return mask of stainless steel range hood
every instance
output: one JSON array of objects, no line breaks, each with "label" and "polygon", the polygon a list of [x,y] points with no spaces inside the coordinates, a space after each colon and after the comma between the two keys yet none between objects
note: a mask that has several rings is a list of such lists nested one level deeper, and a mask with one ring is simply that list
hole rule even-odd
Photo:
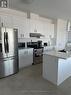
[{"label": "stainless steel range hood", "polygon": [[41,38],[39,37],[43,37],[45,36],[40,33],[30,33],[29,36],[32,37]]}]

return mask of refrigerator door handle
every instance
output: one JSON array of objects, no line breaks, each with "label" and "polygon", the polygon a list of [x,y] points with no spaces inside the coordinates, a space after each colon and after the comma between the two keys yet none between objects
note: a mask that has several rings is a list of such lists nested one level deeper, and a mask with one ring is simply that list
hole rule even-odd
[{"label": "refrigerator door handle", "polygon": [[7,53],[9,53],[9,48],[8,37],[8,33],[6,31],[6,45]]},{"label": "refrigerator door handle", "polygon": [[4,32],[4,44],[5,54],[7,52],[6,47],[6,32]]},{"label": "refrigerator door handle", "polygon": [[4,45],[5,53],[9,53],[9,49],[8,38],[8,33],[6,32],[4,32]]}]

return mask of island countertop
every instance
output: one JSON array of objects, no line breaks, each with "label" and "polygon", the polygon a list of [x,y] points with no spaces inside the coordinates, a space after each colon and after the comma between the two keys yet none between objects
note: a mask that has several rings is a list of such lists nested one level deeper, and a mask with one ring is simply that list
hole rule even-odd
[{"label": "island countertop", "polygon": [[71,53],[70,52],[68,53],[60,52],[53,50],[54,51],[43,52],[43,55],[48,55],[55,56],[59,58],[66,59],[71,57]]}]

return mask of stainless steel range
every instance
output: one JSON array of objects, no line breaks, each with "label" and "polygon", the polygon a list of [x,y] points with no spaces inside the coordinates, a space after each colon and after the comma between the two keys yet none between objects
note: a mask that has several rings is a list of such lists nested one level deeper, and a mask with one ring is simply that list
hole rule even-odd
[{"label": "stainless steel range", "polygon": [[33,53],[33,64],[37,64],[42,63],[43,59],[42,56],[43,58],[43,52],[42,41],[38,41],[36,42],[29,42],[27,43],[27,47],[29,47],[34,48]]},{"label": "stainless steel range", "polygon": [[43,59],[43,48],[37,48],[39,49],[34,49],[33,54],[33,64],[38,64],[42,63]]}]

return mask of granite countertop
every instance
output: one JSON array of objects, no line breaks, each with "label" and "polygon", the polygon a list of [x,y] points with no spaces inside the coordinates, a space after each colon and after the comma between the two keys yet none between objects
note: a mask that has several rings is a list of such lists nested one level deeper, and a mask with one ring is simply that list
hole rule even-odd
[{"label": "granite countertop", "polygon": [[54,51],[43,52],[43,55],[48,55],[55,56],[59,58],[66,59],[71,57],[71,53],[69,52],[70,53],[59,52],[54,50]]},{"label": "granite countertop", "polygon": [[34,49],[32,48],[18,48],[18,50],[27,49]]}]

